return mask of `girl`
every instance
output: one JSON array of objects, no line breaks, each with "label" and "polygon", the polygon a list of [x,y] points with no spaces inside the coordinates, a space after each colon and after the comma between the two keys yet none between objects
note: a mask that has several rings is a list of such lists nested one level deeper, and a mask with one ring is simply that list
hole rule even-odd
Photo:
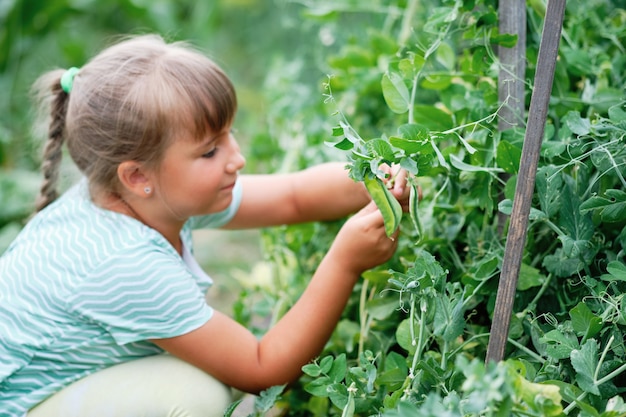
[{"label": "girl", "polygon": [[[361,184],[350,180],[342,164],[325,164],[288,175],[237,175],[246,163],[230,130],[237,106],[234,89],[226,75],[210,60],[183,43],[167,43],[157,36],[146,35],[125,40],[104,50],[81,69],[56,70],[42,76],[35,85],[41,101],[49,103],[51,118],[43,165],[44,180],[36,214],[0,259],[0,416],[221,416],[230,399],[230,387],[253,393],[298,379],[303,365],[319,354],[332,332],[361,273],[388,260],[396,248],[396,239],[386,237],[382,216]],[[339,218],[358,211],[341,229],[301,297],[291,310],[259,340],[235,321],[207,305],[204,294],[211,282],[192,257],[192,229],[202,227],[250,228]],[[56,184],[63,142],[84,178],[56,201]],[[404,174],[400,174],[393,193],[406,201]]]}]

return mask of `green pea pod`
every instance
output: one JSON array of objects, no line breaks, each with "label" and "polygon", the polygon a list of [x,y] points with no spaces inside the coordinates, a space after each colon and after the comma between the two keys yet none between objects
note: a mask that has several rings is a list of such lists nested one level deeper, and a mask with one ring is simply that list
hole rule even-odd
[{"label": "green pea pod", "polygon": [[379,178],[370,178],[368,177],[364,179],[364,183],[370,195],[383,215],[386,235],[391,236],[399,226],[402,215],[402,208],[400,204]]},{"label": "green pea pod", "polygon": [[418,214],[419,192],[418,188],[415,184],[411,183],[411,187],[409,197],[409,214],[416,231],[418,241],[421,237],[422,233],[422,229]]}]

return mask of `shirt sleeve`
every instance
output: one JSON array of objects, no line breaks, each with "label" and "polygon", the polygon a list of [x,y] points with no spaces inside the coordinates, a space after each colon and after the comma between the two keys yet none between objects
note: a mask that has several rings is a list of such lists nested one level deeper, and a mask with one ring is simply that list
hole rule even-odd
[{"label": "shirt sleeve", "polygon": [[196,216],[189,219],[188,223],[191,229],[212,228],[218,228],[228,223],[235,215],[240,207],[243,191],[241,181],[238,179],[233,189],[233,199],[228,208],[220,212],[202,216]]},{"label": "shirt sleeve", "polygon": [[173,254],[148,246],[131,249],[127,248],[114,256],[110,256],[88,277],[79,284],[68,301],[68,309],[82,319],[100,325],[121,345],[144,340],[174,337],[187,333],[200,327],[210,319],[213,313],[195,279],[185,266],[182,260]]}]

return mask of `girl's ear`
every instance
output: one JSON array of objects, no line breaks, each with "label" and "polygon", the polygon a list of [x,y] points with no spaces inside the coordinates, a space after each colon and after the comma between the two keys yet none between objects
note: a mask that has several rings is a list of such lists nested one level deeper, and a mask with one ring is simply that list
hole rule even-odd
[{"label": "girl's ear", "polygon": [[129,192],[139,197],[146,197],[151,194],[145,190],[152,189],[151,181],[144,167],[141,163],[134,161],[124,161],[118,166],[117,171],[118,178],[122,186]]}]

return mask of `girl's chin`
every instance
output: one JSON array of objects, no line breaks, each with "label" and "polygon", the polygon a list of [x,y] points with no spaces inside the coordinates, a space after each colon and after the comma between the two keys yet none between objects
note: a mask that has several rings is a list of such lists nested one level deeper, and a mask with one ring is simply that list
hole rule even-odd
[{"label": "girl's chin", "polygon": [[228,209],[233,200],[232,193],[226,197],[226,196],[222,199],[219,200],[219,202],[215,202],[207,209],[206,213],[211,214],[213,214],[218,213],[227,209]]}]

